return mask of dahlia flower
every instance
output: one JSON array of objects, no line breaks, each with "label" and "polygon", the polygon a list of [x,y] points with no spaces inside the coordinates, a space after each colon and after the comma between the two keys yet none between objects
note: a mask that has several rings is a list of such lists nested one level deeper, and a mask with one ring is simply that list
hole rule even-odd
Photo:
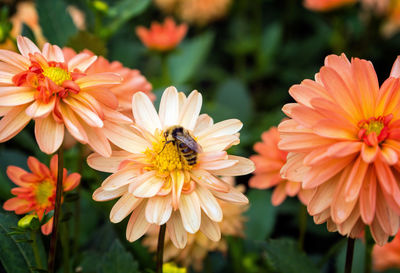
[{"label": "dahlia flower", "polygon": [[327,11],[351,4],[356,3],[357,0],[304,0],[304,6],[309,9],[311,10],[318,11]]},{"label": "dahlia flower", "polygon": [[374,270],[379,271],[383,271],[387,269],[394,268],[400,268],[400,235],[398,232],[392,241],[383,246],[374,245],[372,253],[372,257]]},{"label": "dahlia flower", "polygon": [[281,177],[280,170],[286,162],[287,152],[278,149],[279,133],[276,127],[272,127],[261,135],[262,141],[255,144],[253,149],[259,154],[249,157],[254,163],[256,168],[253,176],[249,181],[249,186],[253,188],[262,189],[267,189],[276,186],[273,192],[271,202],[275,206],[280,205],[286,198],[287,195],[292,197],[297,195],[301,202],[306,205],[312,191],[301,189],[301,183],[287,180]]},{"label": "dahlia flower", "polygon": [[[225,253],[227,250],[227,243],[223,236],[219,242],[212,241],[208,238],[199,230],[197,233],[188,235],[188,239],[186,247],[182,250],[175,247],[167,234],[166,234],[164,252],[164,262],[172,260],[183,266],[188,267],[192,266],[197,271],[201,271],[203,268],[203,259],[207,256],[208,252],[217,250]],[[247,205],[231,203],[220,200],[217,201],[221,207],[224,216],[222,221],[218,223],[221,231],[221,235],[243,237],[244,235],[243,231],[245,219],[243,215],[248,208]],[[149,230],[143,242],[144,245],[149,247],[152,252],[156,251],[157,245],[158,229],[154,224]],[[222,177],[222,179],[232,185],[233,183],[233,179]],[[242,192],[245,191],[241,184],[240,186],[236,186],[236,189]]]},{"label": "dahlia flower", "polygon": [[55,45],[45,44],[41,52],[29,39],[19,36],[17,40],[19,49],[22,55],[6,50],[0,50],[0,116],[4,116],[0,121],[0,143],[9,140],[25,127],[31,119],[35,119],[35,135],[40,149],[44,152],[50,154],[55,152],[63,142],[65,126],[71,135],[83,144],[87,144],[97,152],[108,157],[111,153],[109,139],[119,141],[119,126],[132,123],[131,119],[117,112],[118,100],[108,88],[120,83],[121,79],[120,75],[113,73],[102,73],[86,74],[87,70],[97,57],[82,53],[66,62],[61,49]]},{"label": "dahlia flower", "polygon": [[203,25],[216,20],[224,16],[227,12],[230,5],[232,1],[230,0],[155,0],[156,5],[166,13],[173,13],[177,15],[182,20],[192,24]]},{"label": "dahlia flower", "polygon": [[182,41],[186,34],[188,28],[186,24],[182,24],[178,26],[172,18],[169,17],[165,19],[163,24],[154,21],[151,25],[150,29],[140,26],[136,28],[136,33],[140,39],[143,44],[150,49],[158,51],[168,51],[173,49]]},{"label": "dahlia flower", "polygon": [[[118,106],[118,110],[129,116],[132,112],[131,108],[132,97],[134,93],[141,91],[147,94],[153,102],[155,99],[155,95],[151,92],[152,86],[142,74],[136,69],[131,69],[123,66],[120,62],[116,61],[109,62],[108,60],[101,56],[100,55],[97,59],[86,71],[87,75],[106,72],[111,72],[119,74],[122,78],[122,82],[118,85],[112,86],[108,89],[117,97],[119,103]],[[68,61],[77,55],[77,54],[73,49],[69,48],[62,48],[66,61]],[[83,52],[91,56],[95,56],[92,52],[88,50],[84,50]]]},{"label": "dahlia flower", "polygon": [[[7,169],[7,175],[18,187],[12,188],[11,193],[17,196],[6,201],[3,206],[4,209],[10,211],[15,211],[16,214],[23,214],[28,213],[37,215],[41,221],[44,215],[50,211],[54,210],[56,194],[57,175],[58,165],[57,167],[58,157],[59,156],[55,155],[51,158],[50,165],[50,169],[45,165],[33,157],[29,157],[27,162],[31,173],[28,172],[16,166],[9,166]],[[72,191],[80,182],[81,174],[75,173],[67,174],[67,171],[64,167],[63,172],[63,192]],[[51,233],[53,224],[53,217],[45,224],[41,228],[43,234],[47,235]]]},{"label": "dahlia flower", "polygon": [[287,162],[282,169],[282,176],[287,179],[302,182],[302,188],[315,191],[306,206],[317,224],[327,222],[329,231],[338,230],[340,233],[354,238],[363,230],[365,225],[369,226],[373,237],[378,244],[383,245],[391,235],[395,234],[399,229],[400,199],[399,179],[400,171],[399,157],[400,153],[400,115],[399,108],[400,98],[399,94],[400,58],[396,60],[390,77],[379,87],[378,79],[371,62],[356,58],[349,61],[343,53],[341,56],[331,55],[325,59],[325,64],[315,76],[315,80],[304,80],[301,84],[292,86],[288,92],[298,102],[285,105],[282,110],[292,119],[281,122],[279,129],[281,136],[279,148],[288,152]]},{"label": "dahlia flower", "polygon": [[[135,241],[148,231],[151,224],[162,225],[166,223],[168,233],[175,246],[182,249],[187,243],[187,232],[196,233],[199,229],[210,239],[216,241],[220,240],[220,229],[218,223],[223,219],[223,212],[216,198],[235,203],[248,203],[247,197],[217,176],[230,176],[243,175],[253,171],[254,165],[250,160],[236,156],[228,155],[226,149],[239,143],[238,131],[243,127],[239,120],[233,119],[213,124],[213,120],[206,114],[199,115],[202,102],[201,94],[194,90],[187,98],[183,93],[178,93],[174,87],[168,87],[162,96],[158,115],[148,96],[141,92],[134,94],[132,102],[132,110],[136,124],[132,129],[136,137],[120,139],[124,151],[114,151],[110,158],[105,158],[96,153],[88,157],[88,165],[97,170],[112,173],[93,194],[93,199],[97,201],[105,201],[121,197],[111,210],[110,220],[115,223],[122,221],[127,215],[131,214],[126,231],[126,238],[130,241]],[[198,153],[194,160],[188,161],[181,150],[176,145],[183,149],[183,142],[167,142],[164,134],[172,126],[178,126],[183,128],[199,146]]]}]

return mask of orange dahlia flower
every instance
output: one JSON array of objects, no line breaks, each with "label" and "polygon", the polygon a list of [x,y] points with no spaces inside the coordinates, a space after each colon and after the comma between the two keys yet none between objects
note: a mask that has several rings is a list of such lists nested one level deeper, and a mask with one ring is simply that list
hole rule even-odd
[{"label": "orange dahlia flower", "polygon": [[[16,214],[23,214],[27,213],[36,214],[42,221],[43,216],[54,209],[56,194],[57,175],[58,165],[57,166],[58,156],[54,155],[51,159],[50,164],[50,169],[45,165],[33,157],[29,157],[27,162],[31,173],[28,172],[16,166],[9,166],[7,169],[7,175],[18,187],[12,188],[11,193],[17,196],[6,201],[3,206],[4,209],[10,211],[15,211]],[[80,182],[81,174],[75,173],[67,174],[67,171],[64,167],[63,172],[63,192],[72,191]],[[51,233],[53,224],[52,218],[45,224],[41,228],[43,234],[47,235]]]},{"label": "orange dahlia flower", "polygon": [[[164,262],[172,260],[183,266],[189,268],[191,265],[197,271],[201,271],[203,268],[203,261],[209,252],[218,250],[226,254],[227,248],[227,242],[223,236],[220,241],[216,242],[209,239],[199,230],[197,233],[188,235],[188,239],[186,247],[182,250],[175,247],[167,234],[166,233],[164,252]],[[247,205],[231,203],[220,200],[217,201],[221,207],[224,216],[222,221],[218,223],[221,231],[221,235],[243,237],[244,235],[243,230],[244,226],[243,226],[246,219],[243,215],[248,208]],[[149,230],[146,237],[143,241],[144,245],[149,247],[152,252],[157,251],[158,228],[154,225]],[[242,192],[244,191],[244,187],[236,186],[236,189]],[[231,184],[224,177],[221,178]]]},{"label": "orange dahlia flower", "polygon": [[341,56],[331,55],[325,59],[325,64],[315,76],[315,80],[304,80],[301,84],[292,86],[288,92],[298,102],[285,105],[282,110],[292,119],[281,122],[279,129],[282,137],[278,148],[289,152],[287,162],[282,170],[282,176],[290,180],[302,182],[303,189],[312,189],[314,192],[308,204],[308,212],[313,216],[316,223],[327,222],[329,231],[337,230],[344,235],[355,237],[362,231],[365,225],[369,225],[373,237],[378,244],[383,245],[390,235],[394,235],[399,230],[400,200],[399,178],[400,174],[400,115],[399,108],[400,98],[399,94],[400,58],[396,60],[390,77],[379,87],[378,79],[371,62],[355,58],[350,62],[343,53]]},{"label": "orange dahlia flower", "polygon": [[148,96],[140,91],[133,96],[132,105],[133,115],[136,123],[135,127],[126,127],[126,131],[133,130],[136,135],[128,140],[121,140],[124,151],[114,151],[110,158],[105,158],[95,153],[88,157],[88,165],[95,169],[112,173],[93,194],[93,199],[97,201],[105,201],[121,197],[111,210],[110,220],[115,223],[122,221],[127,215],[131,214],[127,227],[126,236],[129,241],[135,241],[147,232],[151,224],[161,225],[166,223],[168,233],[175,246],[182,249],[187,243],[187,232],[194,233],[200,230],[213,241],[220,240],[220,229],[218,223],[223,219],[223,213],[217,199],[238,203],[248,203],[247,198],[239,191],[218,177],[242,175],[252,172],[254,168],[252,161],[241,157],[228,155],[226,150],[239,142],[238,132],[243,125],[239,120],[233,119],[213,124],[213,120],[206,114],[199,115],[203,97],[195,90],[187,97],[182,93],[178,93],[174,86],[166,89],[161,99],[159,113],[155,109]]},{"label": "orange dahlia flower", "polygon": [[[86,71],[87,75],[107,72],[111,72],[119,74],[122,78],[122,82],[118,85],[112,86],[109,88],[114,94],[117,98],[119,103],[117,109],[127,115],[131,115],[132,99],[133,94],[139,91],[146,93],[150,98],[153,102],[155,99],[155,95],[151,92],[152,86],[150,82],[141,74],[139,70],[135,69],[131,69],[123,66],[120,62],[116,61],[109,62],[108,60],[101,56],[100,55],[97,59]],[[68,61],[77,55],[77,54],[73,49],[69,48],[62,48],[66,61]],[[84,50],[83,52],[91,56],[95,56],[92,52],[88,50]]]},{"label": "orange dahlia flower", "polygon": [[306,205],[312,191],[301,189],[301,183],[288,180],[281,177],[280,170],[286,162],[287,152],[278,149],[279,133],[276,127],[272,127],[261,135],[262,141],[255,144],[253,149],[259,154],[249,157],[255,163],[256,169],[253,176],[249,181],[249,186],[258,189],[267,189],[276,186],[273,192],[271,202],[274,206],[278,206],[285,200],[287,195],[292,197],[297,195],[301,202]]},{"label": "orange dahlia flower", "polygon": [[41,52],[29,39],[19,36],[17,40],[19,49],[22,55],[6,50],[0,50],[0,116],[4,116],[0,121],[0,143],[9,140],[25,127],[31,119],[35,119],[35,136],[41,150],[48,154],[53,153],[60,147],[64,137],[64,125],[71,135],[83,144],[87,144],[97,152],[108,157],[111,153],[110,141],[116,138],[119,124],[130,124],[132,120],[116,111],[118,104],[117,98],[108,88],[120,83],[121,79],[120,74],[110,73],[100,73],[86,74],[87,70],[97,57],[82,53],[66,62],[60,47],[46,43]]},{"label": "orange dahlia flower", "polygon": [[304,0],[304,6],[309,9],[311,10],[318,11],[327,11],[341,7],[345,5],[356,3],[357,0]]},{"label": "orange dahlia flower", "polygon": [[188,28],[186,24],[177,25],[172,18],[169,17],[165,19],[164,24],[161,24],[157,22],[152,22],[150,29],[140,26],[136,28],[136,33],[144,45],[150,49],[160,51],[168,51],[173,49],[182,41],[186,34]]},{"label": "orange dahlia flower", "polygon": [[387,269],[394,268],[400,268],[400,235],[398,232],[392,241],[383,246],[374,245],[372,255],[373,262],[373,266],[376,271],[383,271]]}]

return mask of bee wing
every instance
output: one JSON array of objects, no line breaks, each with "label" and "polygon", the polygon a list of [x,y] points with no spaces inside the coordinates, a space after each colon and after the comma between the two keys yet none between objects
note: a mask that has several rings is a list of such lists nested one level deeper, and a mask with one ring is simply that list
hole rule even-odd
[{"label": "bee wing", "polygon": [[198,153],[202,151],[202,150],[199,144],[189,135],[178,135],[177,134],[176,139],[182,142],[187,145],[190,149]]}]

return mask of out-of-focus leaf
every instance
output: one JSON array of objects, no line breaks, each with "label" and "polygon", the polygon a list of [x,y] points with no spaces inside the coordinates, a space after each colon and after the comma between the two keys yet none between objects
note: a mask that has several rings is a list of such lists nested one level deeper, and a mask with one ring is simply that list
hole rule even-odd
[{"label": "out-of-focus leaf", "polygon": [[263,244],[263,249],[265,250],[265,254],[267,261],[275,270],[274,272],[285,273],[296,273],[301,272],[314,273],[318,273],[319,271],[316,266],[312,262],[303,251],[299,250],[298,243],[293,240],[286,238],[282,239],[270,240]]},{"label": "out-of-focus leaf", "polygon": [[174,84],[182,84],[186,82],[191,79],[207,56],[213,42],[214,38],[214,32],[208,32],[198,36],[188,41],[183,42],[181,46],[173,53],[169,56],[168,61],[168,67],[171,80]]},{"label": "out-of-focus leaf", "polygon": [[25,24],[23,22],[22,27],[21,35],[26,37],[30,39],[32,42],[36,43],[36,39],[34,34],[31,28]]},{"label": "out-of-focus leaf", "polygon": [[[34,256],[33,251],[31,245],[26,242],[30,240],[27,235],[28,234],[9,235],[6,233],[12,232],[12,227],[16,227],[18,219],[15,215],[7,213],[0,212],[0,260],[2,265],[6,272],[13,273],[23,273],[34,272],[33,268],[38,267],[37,266],[34,260]],[[39,236],[37,242],[39,245],[39,251],[43,251],[43,247]],[[40,252],[40,256],[42,257],[42,264],[45,265],[46,264],[43,260],[44,254]]]},{"label": "out-of-focus leaf", "polygon": [[[352,271],[350,272],[355,273],[360,273],[364,272],[365,250],[365,244],[360,240],[356,240],[355,242],[353,258]],[[336,271],[337,273],[342,272],[344,272],[346,256],[347,247],[346,243],[341,250],[337,257],[336,264]]]},{"label": "out-of-focus leaf", "polygon": [[247,123],[253,115],[253,109],[252,104],[251,97],[248,90],[246,86],[243,82],[238,79],[231,78],[225,81],[218,87],[216,97],[216,102],[217,104],[214,112],[215,116],[213,116],[216,121],[228,119],[232,118],[236,118],[240,119],[243,123]]},{"label": "out-of-focus leaf", "polygon": [[259,49],[258,59],[259,63],[262,68],[267,68],[268,70],[268,65],[271,65],[271,60],[276,56],[280,46],[282,37],[282,27],[279,23],[274,23],[265,28],[263,35],[262,34],[261,46]]},{"label": "out-of-focus leaf", "polygon": [[138,272],[138,264],[133,258],[129,252],[125,250],[119,240],[115,240],[111,246],[108,252],[103,255],[101,262],[98,267],[98,273],[106,273],[110,272],[119,273],[134,273]]},{"label": "out-of-focus leaf", "polygon": [[121,0],[109,9],[107,16],[113,19],[112,20],[108,27],[109,34],[111,34],[118,30],[123,24],[134,17],[139,15],[144,12],[151,2],[150,0]]},{"label": "out-of-focus leaf", "polygon": [[38,11],[39,18],[39,22],[42,29],[44,35],[50,43],[55,44],[61,47],[65,45],[70,37],[74,35],[77,31],[71,17],[67,11],[67,7],[64,1],[60,0],[55,1],[53,0],[36,0],[36,7]]},{"label": "out-of-focus leaf", "polygon": [[273,229],[275,223],[276,213],[276,209],[271,203],[271,191],[251,189],[248,193],[247,196],[249,200],[250,207],[248,211],[246,212],[246,216],[248,219],[245,226],[246,237],[253,240],[265,240],[271,233]]},{"label": "out-of-focus leaf", "polygon": [[106,56],[107,54],[107,49],[103,40],[102,40],[98,37],[86,31],[79,31],[76,35],[72,36],[68,41],[67,46],[72,48],[76,51],[79,52],[85,49],[88,49],[97,55]]}]

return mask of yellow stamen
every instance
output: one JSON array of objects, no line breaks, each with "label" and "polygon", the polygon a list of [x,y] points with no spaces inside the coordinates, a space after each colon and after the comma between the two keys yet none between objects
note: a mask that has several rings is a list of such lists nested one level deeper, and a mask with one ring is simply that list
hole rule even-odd
[{"label": "yellow stamen", "polygon": [[62,85],[64,81],[69,80],[73,79],[72,78],[69,72],[59,67],[46,67],[48,68],[43,68],[43,75],[51,80],[56,84],[60,86]]},{"label": "yellow stamen", "polygon": [[367,134],[369,134],[373,132],[375,132],[377,136],[379,135],[381,131],[384,127],[384,126],[383,122],[379,121],[370,121],[369,123],[364,125],[363,128],[367,130]]},{"label": "yellow stamen", "polygon": [[49,197],[51,197],[53,195],[54,185],[50,180],[45,180],[43,181],[37,185],[35,193],[37,203],[43,206],[45,206],[49,205]]}]

